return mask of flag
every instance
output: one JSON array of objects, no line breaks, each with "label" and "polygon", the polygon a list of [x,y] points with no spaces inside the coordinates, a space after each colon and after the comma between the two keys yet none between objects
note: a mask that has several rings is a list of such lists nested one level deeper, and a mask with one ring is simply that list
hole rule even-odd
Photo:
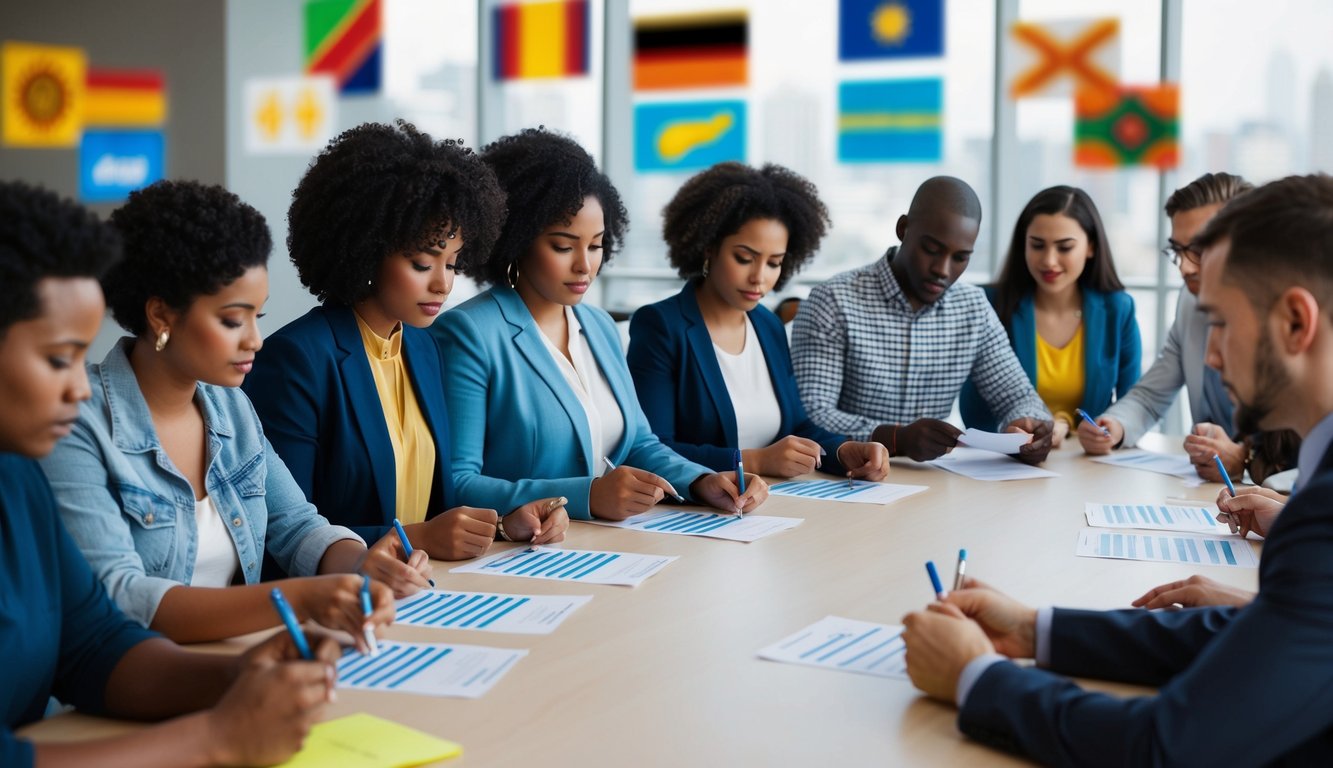
[{"label": "flag", "polygon": [[745,9],[696,14],[639,18],[634,21],[634,35],[633,86],[635,90],[657,90],[744,86],[748,80],[748,17]]},{"label": "flag", "polygon": [[0,48],[0,108],[3,112],[3,140],[6,145],[25,147],[72,147],[78,145],[82,131],[85,90],[86,57],[82,49],[11,42],[5,42]]},{"label": "flag", "polygon": [[85,126],[160,126],[165,122],[167,107],[163,74],[152,70],[115,70],[88,68],[86,77]]},{"label": "flag", "polygon": [[844,82],[839,87],[838,140],[838,159],[845,163],[886,162],[939,162],[942,158],[942,128],[943,82],[938,78],[924,78],[878,81]]},{"label": "flag", "polygon": [[839,13],[839,58],[844,61],[890,58],[936,57],[944,54],[944,0],[840,0]]},{"label": "flag", "polygon": [[80,199],[85,202],[122,202],[133,191],[144,187],[163,178],[164,166],[164,138],[160,131],[113,130],[109,131],[89,130],[84,132],[80,147]]},{"label": "flag", "polygon": [[1036,23],[1018,21],[1011,29],[1011,38],[1019,44],[1011,58],[1010,95],[1014,99],[1034,96],[1068,96],[1083,88],[1093,88],[1114,91],[1119,81],[1119,23],[1117,18],[1105,18]]},{"label": "flag", "polygon": [[305,37],[305,73],[310,74],[328,73],[334,76],[341,93],[372,93],[379,90],[381,81],[381,58],[383,39],[382,0],[310,0],[304,7]]},{"label": "flag", "polygon": [[1177,167],[1179,158],[1179,87],[1173,84],[1139,87],[1121,87],[1112,92],[1096,88],[1082,89],[1075,96],[1075,165],[1086,168],[1105,168],[1132,165],[1152,166],[1163,170]]},{"label": "flag", "polygon": [[722,161],[745,161],[746,107],[742,100],[723,101],[648,103],[635,106],[635,168],[640,171],[682,171],[706,168]]},{"label": "flag", "polygon": [[587,74],[589,70],[589,12],[587,0],[561,0],[556,2],[514,3],[497,6],[494,10],[494,80],[540,78],[560,78]]},{"label": "flag", "polygon": [[317,75],[308,77],[258,78],[247,80],[244,85],[244,135],[246,152],[255,154],[287,153],[307,156],[322,149],[333,136],[337,118],[336,83],[331,75]]}]

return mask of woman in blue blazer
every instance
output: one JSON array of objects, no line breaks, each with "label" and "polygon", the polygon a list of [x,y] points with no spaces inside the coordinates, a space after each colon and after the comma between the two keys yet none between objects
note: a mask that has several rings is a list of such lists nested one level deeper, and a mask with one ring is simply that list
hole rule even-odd
[{"label": "woman in blue blazer", "polygon": [[[376,541],[401,520],[413,546],[438,559],[455,560],[482,555],[496,536],[498,519],[495,510],[458,506],[452,482],[450,429],[438,346],[424,329],[436,321],[458,269],[465,269],[472,254],[487,254],[495,241],[504,212],[503,196],[491,171],[474,154],[451,142],[436,142],[404,122],[397,126],[366,124],[339,135],[313,163],[295,190],[289,213],[288,249],[302,281],[323,303],[269,337],[245,386],[275,447],[312,503],[328,518]],[[539,525],[538,542],[560,541],[569,520],[557,502],[541,500],[525,505],[507,520],[509,534],[531,540]]]},{"label": "woman in blue blazer", "polygon": [[[1131,388],[1141,373],[1141,342],[1133,301],[1118,278],[1103,224],[1091,198],[1081,189],[1061,185],[1038,192],[1021,213],[1014,230],[1009,251],[998,282],[986,292],[1009,336],[1019,362],[1055,417],[1055,445],[1077,426],[1076,407],[1095,417]],[[962,390],[960,406],[965,424],[993,431],[998,425],[974,386],[969,381]]]},{"label": "woman in blue blazer", "polygon": [[767,485],[756,475],[749,475],[742,494],[731,472],[716,473],[675,453],[656,438],[641,411],[612,320],[604,311],[580,303],[606,258],[622,241],[628,218],[617,192],[586,151],[566,136],[541,130],[527,130],[501,139],[483,150],[482,159],[493,168],[507,196],[509,212],[496,246],[478,276],[493,287],[448,313],[432,331],[444,348],[446,394],[450,402],[455,489],[462,502],[508,509],[521,499],[536,496],[565,496],[571,517],[617,520],[645,511],[669,494],[733,512],[751,510],[767,498]]},{"label": "woman in blue blazer", "polygon": [[713,166],[688,180],[665,208],[663,230],[670,262],[688,282],[679,294],[638,310],[631,321],[628,363],[644,411],[657,437],[681,455],[720,472],[730,466],[739,447],[747,468],[766,476],[791,477],[819,469],[870,480],[881,480],[889,470],[887,451],[881,444],[851,441],[814,425],[806,414],[797,391],[785,332],[779,319],[759,302],[769,291],[780,288],[813,256],[828,226],[828,213],[811,182],[781,166],[767,165],[758,170],[731,161]]}]

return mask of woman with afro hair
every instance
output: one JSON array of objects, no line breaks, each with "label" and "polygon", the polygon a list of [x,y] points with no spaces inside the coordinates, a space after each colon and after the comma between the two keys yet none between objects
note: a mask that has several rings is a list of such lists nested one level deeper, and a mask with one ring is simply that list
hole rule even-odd
[{"label": "woman with afro hair", "polygon": [[732,161],[712,167],[687,180],[665,209],[663,228],[670,263],[688,282],[677,295],[639,309],[631,320],[628,362],[644,411],[659,439],[685,457],[719,471],[727,469],[739,448],[746,467],[764,475],[788,478],[820,469],[876,482],[888,474],[887,449],[876,443],[856,442],[818,427],[808,418],[796,388],[790,354],[781,321],[759,302],[771,291],[782,287],[814,254],[828,226],[828,214],[812,183],[782,166],[768,164],[757,170]]},{"label": "woman with afro hair", "polygon": [[570,517],[620,520],[650,508],[667,495],[690,499],[734,513],[751,510],[767,497],[767,485],[751,475],[742,494],[731,472],[717,473],[683,458],[657,440],[643,415],[621,350],[618,332],[606,311],[580,303],[599,271],[623,240],[628,218],[617,191],[583,148],[564,135],[532,129],[499,139],[481,153],[507,194],[509,213],[494,250],[478,271],[491,288],[451,311],[434,330],[445,349],[447,391],[454,439],[454,482],[461,500],[504,509],[533,496],[566,496]]},{"label": "woman with afro hair", "polygon": [[[263,216],[222,187],[163,180],[133,194],[110,218],[124,245],[124,258],[103,276],[102,287],[114,318],[132,335],[119,341],[89,373],[92,397],[81,404],[73,430],[42,463],[66,527],[123,612],[178,642],[213,641],[279,625],[269,598],[273,585],[259,583],[266,555],[290,577],[279,584],[299,617],[351,632],[364,649],[363,632],[393,621],[393,593],[410,591],[425,576],[402,562],[384,542],[369,553],[363,540],[344,527],[330,525],[307,500],[268,441],[249,399],[239,389],[262,343],[257,324],[268,294],[267,261],[272,242]],[[371,616],[362,615],[360,570],[376,578]]]},{"label": "woman with afro hair", "polygon": [[[458,275],[491,250],[504,216],[503,196],[490,169],[474,153],[451,141],[437,141],[401,120],[395,125],[367,123],[343,132],[316,158],[294,191],[288,215],[288,249],[302,283],[323,303],[270,336],[246,385],[272,442],[307,495],[328,519],[377,540],[401,523],[413,547],[441,560],[459,560],[483,555],[497,535],[497,511],[459,505],[452,482],[449,422],[439,348],[425,330],[436,321]],[[560,541],[569,518],[557,508],[548,514],[549,499],[518,509],[511,527],[529,538],[547,517],[538,541]]]}]

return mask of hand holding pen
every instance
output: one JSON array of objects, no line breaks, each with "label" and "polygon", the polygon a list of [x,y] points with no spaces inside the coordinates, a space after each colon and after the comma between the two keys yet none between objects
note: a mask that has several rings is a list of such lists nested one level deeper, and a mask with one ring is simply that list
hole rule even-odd
[{"label": "hand holding pen", "polygon": [[589,492],[589,505],[591,515],[598,518],[617,521],[647,511],[668,496],[680,502],[684,502],[683,498],[667,480],[651,472],[627,466],[617,467],[608,457],[602,457],[607,470],[602,476],[593,479]]},{"label": "hand holding pen", "polygon": [[[393,521],[393,526],[403,551],[404,556],[410,563],[414,553],[414,549],[400,521],[396,517]],[[433,589],[436,585],[434,580],[428,578],[428,583]]]},{"label": "hand holding pen", "polygon": [[564,497],[552,497],[535,500],[522,505],[500,519],[498,523],[505,541],[526,542],[535,546],[563,541],[569,525],[569,517],[565,508],[569,500]]},{"label": "hand holding pen", "polygon": [[[1214,453],[1213,459],[1229,494],[1233,499],[1236,495],[1236,490],[1220,456]],[[1224,512],[1231,534],[1238,534],[1240,530],[1239,522],[1237,517],[1227,512]]]}]

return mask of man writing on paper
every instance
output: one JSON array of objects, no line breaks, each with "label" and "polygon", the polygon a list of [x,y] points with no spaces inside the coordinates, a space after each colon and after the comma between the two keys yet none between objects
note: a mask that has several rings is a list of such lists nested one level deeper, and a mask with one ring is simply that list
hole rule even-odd
[{"label": "man writing on paper", "polygon": [[[1200,608],[1166,612],[1034,610],[976,582],[904,620],[907,669],[914,683],[933,697],[958,704],[960,730],[976,739],[1051,764],[1105,765],[1194,764],[1328,764],[1333,748],[1333,507],[1333,381],[1326,374],[1333,362],[1333,176],[1316,175],[1276,181],[1227,205],[1198,238],[1203,249],[1200,306],[1212,326],[1206,357],[1237,402],[1236,424],[1245,432],[1289,427],[1302,435],[1299,488],[1269,532],[1260,564],[1259,592],[1249,606]],[[1103,678],[1161,687],[1156,695],[1126,699],[1084,691],[1062,675]],[[1035,657],[1038,668],[1019,667],[1005,658]]]}]

